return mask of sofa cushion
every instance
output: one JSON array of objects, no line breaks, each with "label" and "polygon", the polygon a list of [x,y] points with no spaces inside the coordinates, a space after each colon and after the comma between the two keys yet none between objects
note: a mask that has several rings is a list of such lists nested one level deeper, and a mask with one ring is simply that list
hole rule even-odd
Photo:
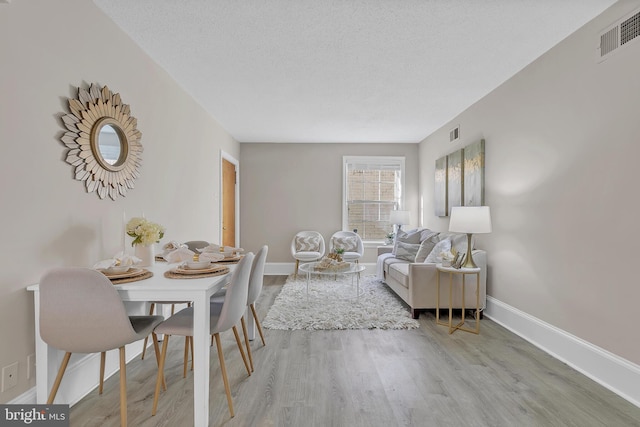
[{"label": "sofa cushion", "polygon": [[442,259],[441,252],[447,252],[451,250],[451,242],[448,238],[440,241],[435,245],[433,249],[429,254],[424,261],[424,263],[441,263]]},{"label": "sofa cushion", "polygon": [[419,244],[422,230],[418,229],[416,230],[412,230],[408,232],[405,232],[401,230],[397,233],[394,244],[394,246],[392,253],[397,256],[398,243]]},{"label": "sofa cushion", "polygon": [[418,263],[422,263],[433,249],[438,242],[438,233],[431,232],[427,238],[422,241],[419,248],[415,258],[414,262]]},{"label": "sofa cushion", "polygon": [[419,244],[413,244],[400,242],[396,242],[396,252],[395,257],[399,259],[408,261],[410,262],[414,262],[416,258],[416,255],[421,245]]},{"label": "sofa cushion", "polygon": [[396,281],[406,288],[408,288],[409,284],[409,263],[393,263],[389,268],[388,274]]},{"label": "sofa cushion", "polygon": [[384,260],[384,271],[387,272],[389,271],[389,267],[393,264],[398,263],[403,263],[405,264],[409,262],[405,260],[401,260],[397,258],[392,255],[389,256],[389,257]]},{"label": "sofa cushion", "polygon": [[[448,239],[451,241],[453,248],[460,252],[466,253],[467,247],[467,235],[462,233],[443,232],[439,234],[439,240],[443,240]],[[476,248],[475,247],[475,238],[476,237],[472,236],[472,249]]]}]

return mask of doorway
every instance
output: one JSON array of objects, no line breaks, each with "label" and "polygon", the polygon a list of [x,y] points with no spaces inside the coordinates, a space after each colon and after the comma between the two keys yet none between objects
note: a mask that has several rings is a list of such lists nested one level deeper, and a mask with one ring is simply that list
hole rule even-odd
[{"label": "doorway", "polygon": [[222,153],[221,169],[222,195],[221,218],[221,227],[222,245],[227,246],[238,247],[238,234],[237,230],[238,224],[238,162],[234,158],[223,152]]}]

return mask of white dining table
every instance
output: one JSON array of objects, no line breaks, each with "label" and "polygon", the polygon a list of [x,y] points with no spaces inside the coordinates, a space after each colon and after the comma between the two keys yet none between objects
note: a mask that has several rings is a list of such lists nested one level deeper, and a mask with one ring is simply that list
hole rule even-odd
[{"label": "white dining table", "polygon": [[[209,421],[210,331],[210,297],[229,281],[230,274],[203,278],[176,279],[164,277],[164,272],[176,266],[174,264],[156,263],[153,267],[144,267],[153,273],[153,277],[138,281],[115,285],[123,301],[166,301],[191,300],[194,308],[194,391],[193,395],[194,409],[194,426],[207,426]],[[27,291],[34,291],[35,317],[36,363],[36,385],[37,403],[42,404],[46,403],[49,391],[55,379],[58,367],[55,363],[55,359],[50,352],[57,351],[46,344],[40,337],[39,324],[40,298],[38,283],[27,287]],[[230,264],[231,271],[236,266]]]}]

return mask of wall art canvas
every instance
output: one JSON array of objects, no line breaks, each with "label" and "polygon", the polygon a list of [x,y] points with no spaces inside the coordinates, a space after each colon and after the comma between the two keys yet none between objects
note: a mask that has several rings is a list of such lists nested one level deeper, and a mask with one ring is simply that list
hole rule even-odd
[{"label": "wall art canvas", "polygon": [[447,156],[447,209],[447,216],[449,211],[450,213],[453,206],[462,206],[463,198],[463,148],[452,153]]},{"label": "wall art canvas", "polygon": [[464,159],[463,170],[464,177],[463,188],[464,206],[484,206],[484,186],[485,140],[483,139],[465,147],[463,154]]},{"label": "wall art canvas", "polygon": [[447,202],[447,157],[445,156],[436,160],[435,165],[435,177],[434,200],[434,205],[435,215],[441,217],[448,215]]}]

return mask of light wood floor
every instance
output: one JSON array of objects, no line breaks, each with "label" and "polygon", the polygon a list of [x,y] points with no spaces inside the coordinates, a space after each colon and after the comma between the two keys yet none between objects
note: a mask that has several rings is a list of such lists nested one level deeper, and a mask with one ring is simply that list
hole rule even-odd
[{"label": "light wood floor", "polygon": [[[435,325],[434,313],[420,315],[420,328],[415,330],[291,331],[265,330],[267,346],[263,347],[258,337],[253,343],[255,371],[251,378],[247,376],[231,332],[223,335],[224,352],[237,416],[230,419],[214,346],[211,361],[211,426],[377,426],[640,426],[640,408],[633,405],[486,318],[481,323],[480,336],[457,331],[451,337],[444,327]],[[157,369],[153,352],[143,361],[136,359],[127,366],[128,414],[130,426],[189,426],[193,424],[192,373],[182,379],[183,338],[172,339],[167,360],[166,379],[169,390],[161,395],[158,414],[152,418],[151,411]],[[70,409],[71,426],[119,426],[118,375],[107,380],[103,396],[95,391]],[[258,302],[258,314],[263,319],[286,279],[282,276],[266,276],[264,290]]]}]

